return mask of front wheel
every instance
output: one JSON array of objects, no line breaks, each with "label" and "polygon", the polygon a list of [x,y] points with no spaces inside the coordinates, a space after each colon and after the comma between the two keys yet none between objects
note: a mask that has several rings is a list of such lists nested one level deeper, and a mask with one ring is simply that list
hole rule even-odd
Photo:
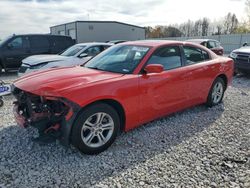
[{"label": "front wheel", "polygon": [[82,152],[86,154],[90,154],[91,155],[100,153],[107,149],[114,141],[119,131],[120,127],[120,122],[118,114],[113,107],[107,104],[103,103],[98,103],[90,106],[84,109],[78,116],[73,126],[72,135],[71,134],[72,144]]},{"label": "front wheel", "polygon": [[222,78],[218,77],[218,79],[217,77],[213,83],[208,96],[207,100],[206,105],[210,107],[214,106],[220,103],[221,103],[221,102],[223,98],[226,87],[224,80]]}]

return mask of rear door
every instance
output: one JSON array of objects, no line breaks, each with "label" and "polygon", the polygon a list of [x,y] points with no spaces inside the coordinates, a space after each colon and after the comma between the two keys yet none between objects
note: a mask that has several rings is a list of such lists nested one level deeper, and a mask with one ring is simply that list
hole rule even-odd
[{"label": "rear door", "polygon": [[73,40],[69,37],[63,36],[49,36],[51,45],[51,53],[55,54],[60,53],[66,49],[74,44]]},{"label": "rear door", "polygon": [[3,48],[3,58],[5,63],[5,67],[8,69],[16,69],[20,67],[22,59],[23,59],[30,55],[29,44],[28,38],[24,36],[16,36],[7,43]]},{"label": "rear door", "polygon": [[183,67],[181,53],[179,46],[167,46],[159,48],[155,51],[146,64],[162,64],[165,70],[161,73],[142,74],[139,78],[139,85],[141,93],[140,98],[140,111],[144,113],[141,113],[140,115],[141,123],[146,122],[161,116],[167,114],[177,111],[180,109],[185,108],[187,99],[186,88],[187,90],[187,84],[184,78],[185,72],[185,68]]},{"label": "rear door", "polygon": [[29,37],[31,54],[33,55],[42,54],[50,54],[51,50],[50,52],[50,47],[48,39],[46,36],[42,36],[36,35],[32,36],[32,35]]}]

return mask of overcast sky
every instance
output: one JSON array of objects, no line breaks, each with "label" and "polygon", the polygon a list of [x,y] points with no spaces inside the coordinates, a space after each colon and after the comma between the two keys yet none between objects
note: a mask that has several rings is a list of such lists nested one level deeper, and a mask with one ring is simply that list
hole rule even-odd
[{"label": "overcast sky", "polygon": [[234,12],[240,21],[244,18],[245,6],[245,0],[0,0],[0,38],[4,38],[4,37],[14,33],[49,33],[49,27],[55,25],[78,20],[98,20],[117,21],[144,26],[153,26],[161,24],[165,25],[170,24],[179,23],[189,20],[196,20],[203,17],[207,17],[212,21],[217,20],[225,16],[229,12]]}]

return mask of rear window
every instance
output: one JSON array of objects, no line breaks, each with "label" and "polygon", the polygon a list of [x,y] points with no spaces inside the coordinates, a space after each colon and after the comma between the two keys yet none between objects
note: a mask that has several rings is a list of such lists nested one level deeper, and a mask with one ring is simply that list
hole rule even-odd
[{"label": "rear window", "polygon": [[183,49],[184,47],[184,52],[187,62],[188,66],[189,64],[193,64],[205,61],[210,59],[209,54],[205,51],[199,48],[188,46],[184,46]]}]

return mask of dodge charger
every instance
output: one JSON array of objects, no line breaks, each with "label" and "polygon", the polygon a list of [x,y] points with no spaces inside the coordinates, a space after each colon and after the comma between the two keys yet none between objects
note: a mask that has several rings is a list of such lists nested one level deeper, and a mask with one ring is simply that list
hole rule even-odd
[{"label": "dodge charger", "polygon": [[37,141],[42,142],[58,139],[65,145],[73,145],[85,154],[97,154],[105,150],[113,143],[120,132],[127,131],[153,120],[199,104],[205,104],[210,107],[218,104],[222,101],[225,90],[231,84],[234,67],[232,59],[219,56],[201,45],[187,42],[169,41],[139,41],[127,42],[113,46],[98,55],[82,66],[75,67],[55,68],[28,74],[17,80],[13,83],[12,91],[16,98],[14,105],[14,115],[18,124],[23,127],[33,126],[39,130]]}]

